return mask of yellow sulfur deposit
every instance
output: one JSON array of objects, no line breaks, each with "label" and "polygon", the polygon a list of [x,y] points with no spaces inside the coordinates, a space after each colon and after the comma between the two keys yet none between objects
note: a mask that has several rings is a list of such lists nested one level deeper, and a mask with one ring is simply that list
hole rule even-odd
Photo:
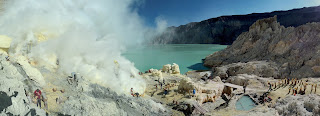
[{"label": "yellow sulfur deposit", "polygon": [[48,40],[48,39],[44,34],[40,33],[35,33],[34,35],[37,37],[38,41],[38,42],[42,42]]},{"label": "yellow sulfur deposit", "polygon": [[11,38],[5,35],[0,35],[0,53],[4,53],[2,52],[7,53],[8,51],[8,50],[10,47],[12,40]]}]

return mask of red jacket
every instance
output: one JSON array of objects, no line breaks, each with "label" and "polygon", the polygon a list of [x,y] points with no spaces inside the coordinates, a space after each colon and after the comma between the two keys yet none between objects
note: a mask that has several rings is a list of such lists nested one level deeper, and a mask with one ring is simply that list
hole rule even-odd
[{"label": "red jacket", "polygon": [[36,98],[39,99],[41,98],[41,90],[37,91],[38,90],[35,90],[34,95],[38,97]]}]

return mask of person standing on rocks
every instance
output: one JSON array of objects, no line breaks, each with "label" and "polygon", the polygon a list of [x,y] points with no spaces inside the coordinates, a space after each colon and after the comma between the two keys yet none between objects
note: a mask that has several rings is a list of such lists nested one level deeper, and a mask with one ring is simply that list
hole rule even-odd
[{"label": "person standing on rocks", "polygon": [[278,83],[279,87],[278,88],[282,87],[282,81],[280,79]]},{"label": "person standing on rocks", "polygon": [[289,87],[289,91],[288,94],[290,94],[291,88],[292,87]]},{"label": "person standing on rocks", "polygon": [[165,87],[164,89],[164,96],[166,96],[168,92],[168,91]]},{"label": "person standing on rocks", "polygon": [[42,100],[44,103],[44,109],[48,110],[48,105],[47,101],[48,99],[47,98],[43,98],[43,100]]},{"label": "person standing on rocks", "polygon": [[312,93],[314,85],[312,83],[311,85],[311,90],[310,95]]},{"label": "person standing on rocks", "polygon": [[36,91],[35,89],[34,96],[35,97],[37,98],[37,108],[39,105],[41,109],[41,92],[38,88]]},{"label": "person standing on rocks", "polygon": [[130,93],[133,97],[134,96],[133,92],[133,88],[131,88]]},{"label": "person standing on rocks", "polygon": [[315,92],[314,93],[316,94],[317,83],[316,85],[315,83]]},{"label": "person standing on rocks", "polygon": [[287,83],[287,79],[284,79],[285,84],[284,82],[285,86],[288,84]]},{"label": "person standing on rocks", "polygon": [[246,91],[246,85],[243,86],[244,91],[244,95]]},{"label": "person standing on rocks", "polygon": [[273,90],[272,89],[272,86],[270,82],[268,82],[269,88],[268,92],[269,91]]},{"label": "person standing on rocks", "polygon": [[296,96],[296,88],[294,88],[293,91],[293,95]]},{"label": "person standing on rocks", "polygon": [[4,58],[8,61],[10,61],[10,60],[9,56],[7,56]]},{"label": "person standing on rocks", "polygon": [[302,95],[303,94],[302,87],[300,87],[298,94]]},{"label": "person standing on rocks", "polygon": [[296,88],[292,88],[292,95],[294,95],[295,89]]},{"label": "person standing on rocks", "polygon": [[42,93],[41,97],[42,95],[42,100],[44,104],[44,109],[48,110],[48,106],[47,102],[48,98],[46,96],[45,92],[43,93]]}]

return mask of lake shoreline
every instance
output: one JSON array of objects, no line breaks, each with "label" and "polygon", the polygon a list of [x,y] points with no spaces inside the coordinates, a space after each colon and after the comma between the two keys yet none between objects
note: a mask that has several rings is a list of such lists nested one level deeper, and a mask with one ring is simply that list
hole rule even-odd
[{"label": "lake shoreline", "polygon": [[[180,70],[183,74],[194,69],[205,70],[203,69],[207,70],[209,69],[202,66],[201,66],[197,63],[201,63],[203,58],[210,54],[214,52],[219,51],[227,47],[226,45],[206,44],[172,44],[168,45],[154,45],[138,46],[140,47],[134,49],[130,49],[122,54],[122,56],[123,56],[135,64],[135,66],[140,72],[144,72],[152,68],[156,69],[160,69],[165,64],[170,64],[175,63],[179,65],[180,66]],[[195,67],[191,67],[196,64],[197,66]]]}]

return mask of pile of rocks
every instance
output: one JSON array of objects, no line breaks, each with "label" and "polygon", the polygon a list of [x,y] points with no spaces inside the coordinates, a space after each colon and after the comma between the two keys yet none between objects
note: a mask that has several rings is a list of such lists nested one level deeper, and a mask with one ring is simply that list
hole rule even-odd
[{"label": "pile of rocks", "polygon": [[288,96],[286,98],[277,100],[276,104],[274,106],[280,115],[295,115],[312,116],[316,116],[320,114],[320,96],[315,94],[309,94],[307,95]]},{"label": "pile of rocks", "polygon": [[1,40],[0,47],[0,54],[4,54],[7,55],[8,49],[9,49],[11,45],[12,39],[6,36],[2,35],[0,35],[0,42]]},{"label": "pile of rocks", "polygon": [[175,74],[180,74],[180,72],[179,65],[178,65],[175,63],[174,62],[171,66],[171,64],[167,64],[163,66],[162,71],[166,73]]}]

